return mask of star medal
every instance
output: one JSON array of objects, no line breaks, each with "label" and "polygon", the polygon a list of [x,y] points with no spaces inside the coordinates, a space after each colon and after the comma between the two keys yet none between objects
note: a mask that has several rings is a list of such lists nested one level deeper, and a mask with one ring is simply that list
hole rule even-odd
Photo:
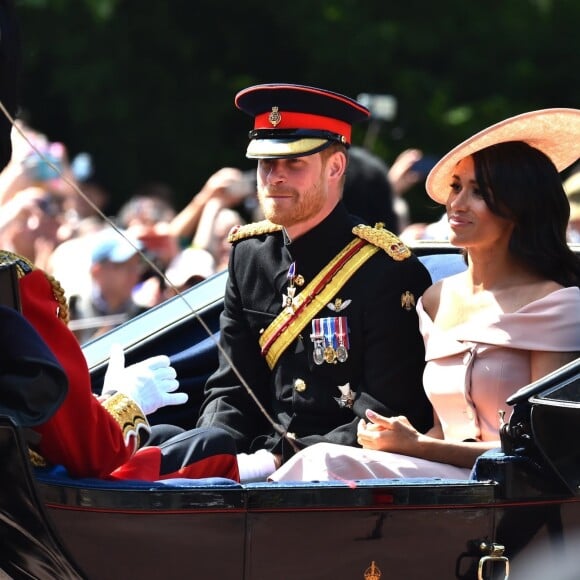
[{"label": "star medal", "polygon": [[340,408],[346,408],[350,409],[353,407],[355,395],[355,392],[351,390],[349,382],[344,385],[337,386],[341,393],[341,397],[334,397],[338,404]]},{"label": "star medal", "polygon": [[313,360],[316,365],[321,365],[324,361],[324,338],[321,326],[321,319],[313,319],[311,322],[311,329],[312,331],[310,337],[313,343],[314,348],[313,351]]}]

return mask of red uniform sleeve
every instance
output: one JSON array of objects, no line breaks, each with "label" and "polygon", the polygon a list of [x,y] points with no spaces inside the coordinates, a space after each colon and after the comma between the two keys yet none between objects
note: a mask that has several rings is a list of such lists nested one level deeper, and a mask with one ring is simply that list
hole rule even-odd
[{"label": "red uniform sleeve", "polygon": [[49,421],[36,429],[41,435],[40,451],[48,462],[65,466],[71,475],[78,477],[105,477],[130,458],[134,450],[135,439],[131,438],[129,445],[125,444],[122,429],[112,416],[93,395],[87,363],[78,341],[66,325],[57,315],[58,303],[54,295],[52,285],[42,270],[34,270],[19,279],[23,314],[49,346],[66,372],[69,383],[68,394],[60,407]]}]

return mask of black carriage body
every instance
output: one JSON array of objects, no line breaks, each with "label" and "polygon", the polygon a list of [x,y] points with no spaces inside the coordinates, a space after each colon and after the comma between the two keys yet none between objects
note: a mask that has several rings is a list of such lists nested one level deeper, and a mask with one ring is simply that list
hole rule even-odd
[{"label": "black carriage body", "polygon": [[[549,548],[548,557],[576,559],[579,544],[568,542],[572,532],[580,527],[580,499],[565,493],[554,494],[550,477],[543,491],[518,480],[518,468],[499,452],[488,457],[487,474],[497,464],[499,480],[510,477],[512,481],[477,481],[422,479],[364,481],[347,483],[290,483],[205,486],[185,489],[156,486],[148,490],[122,486],[91,485],[81,482],[40,482],[40,491],[57,532],[89,579],[124,579],[128,567],[140,578],[211,578],[255,580],[298,578],[306,580],[363,579],[365,570],[374,562],[386,578],[425,579],[476,579],[481,560],[489,555],[483,546],[503,545],[511,566],[511,579],[532,580],[517,571]],[[486,564],[484,578],[503,578],[503,562]],[[506,497],[507,489],[518,495]]]},{"label": "black carriage body", "polygon": [[[37,472],[37,484],[29,488],[47,509],[50,527],[61,540],[64,560],[68,553],[86,578],[112,580],[129,576],[145,579],[212,578],[239,580],[293,579],[310,580],[370,580],[395,578],[404,580],[504,578],[510,565],[510,580],[569,580],[576,577],[564,575],[567,561],[576,572],[580,567],[580,455],[576,436],[580,419],[580,359],[513,396],[514,416],[502,434],[503,450],[488,452],[479,459],[472,480],[411,479],[313,483],[258,483],[241,485],[223,480],[163,483],[123,482],[117,483],[71,479],[62,474]],[[128,363],[160,353],[169,354],[193,405],[200,404],[202,385],[217,363],[216,342],[225,278],[223,273],[189,290],[184,297],[171,300],[83,347],[97,388],[103,377],[111,342],[122,342]],[[447,246],[431,246],[419,250],[436,278],[460,267],[460,256]],[[156,422],[172,421],[187,428],[194,425],[196,412],[175,408],[155,414]],[[14,427],[3,423],[0,432],[15,432]],[[546,562],[551,565],[549,576],[545,571]]]}]

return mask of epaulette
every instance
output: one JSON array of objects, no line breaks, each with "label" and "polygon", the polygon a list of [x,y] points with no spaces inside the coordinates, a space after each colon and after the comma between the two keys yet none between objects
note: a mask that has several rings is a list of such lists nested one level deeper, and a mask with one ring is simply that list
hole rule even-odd
[{"label": "epaulette", "polygon": [[0,250],[0,268],[8,267],[15,264],[18,278],[21,278],[32,271],[34,268],[33,263],[21,256],[12,252]]},{"label": "epaulette", "polygon": [[410,257],[412,254],[409,248],[394,234],[388,230],[384,229],[384,224],[379,222],[374,227],[362,224],[354,227],[352,231],[358,237],[382,249],[391,257],[397,261],[402,261]]},{"label": "epaulette", "polygon": [[[12,252],[4,250],[0,250],[0,269],[15,265],[18,279],[22,278],[36,269],[33,263],[26,258],[22,256]],[[52,292],[55,299],[59,305],[57,315],[65,324],[68,324],[70,316],[65,292],[60,283],[54,277],[43,270],[43,274],[48,280],[52,288]]]},{"label": "epaulette", "polygon": [[273,223],[268,220],[263,220],[258,222],[242,225],[234,226],[230,231],[228,235],[228,242],[232,243],[247,238],[282,230],[282,226]]}]

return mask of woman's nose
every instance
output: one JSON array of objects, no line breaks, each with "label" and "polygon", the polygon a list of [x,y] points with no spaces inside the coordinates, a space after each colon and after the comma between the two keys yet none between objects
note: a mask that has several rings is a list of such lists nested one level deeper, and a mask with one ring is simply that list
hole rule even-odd
[{"label": "woman's nose", "polygon": [[466,190],[463,187],[459,192],[453,193],[449,196],[448,203],[449,207],[456,209],[460,209],[465,207],[467,203],[468,197]]}]

